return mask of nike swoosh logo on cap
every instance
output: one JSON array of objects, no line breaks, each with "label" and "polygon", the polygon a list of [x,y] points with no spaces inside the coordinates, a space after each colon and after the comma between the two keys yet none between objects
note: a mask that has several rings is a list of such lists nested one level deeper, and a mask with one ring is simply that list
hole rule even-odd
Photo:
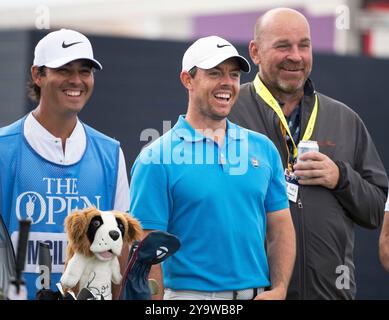
[{"label": "nike swoosh logo on cap", "polygon": [[83,43],[81,42],[72,42],[74,43],[65,44],[65,43],[63,40],[62,47],[63,48],[67,48],[76,44]]},{"label": "nike swoosh logo on cap", "polygon": [[218,44],[217,43],[217,47],[220,48],[228,46],[231,46],[228,44],[222,45]]}]

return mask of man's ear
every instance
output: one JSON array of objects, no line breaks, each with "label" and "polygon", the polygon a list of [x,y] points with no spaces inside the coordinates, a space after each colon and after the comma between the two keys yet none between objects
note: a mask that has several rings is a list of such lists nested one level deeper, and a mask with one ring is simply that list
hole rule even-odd
[{"label": "man's ear", "polygon": [[188,71],[183,71],[180,73],[180,77],[181,81],[185,88],[189,90],[192,89],[192,82],[193,78],[191,76]]},{"label": "man's ear", "polygon": [[39,67],[35,66],[32,66],[31,69],[31,76],[32,80],[37,86],[41,87],[41,78],[42,76],[39,71]]},{"label": "man's ear", "polygon": [[257,43],[253,40],[251,40],[249,44],[249,53],[252,60],[255,65],[259,65],[261,62],[259,48]]}]

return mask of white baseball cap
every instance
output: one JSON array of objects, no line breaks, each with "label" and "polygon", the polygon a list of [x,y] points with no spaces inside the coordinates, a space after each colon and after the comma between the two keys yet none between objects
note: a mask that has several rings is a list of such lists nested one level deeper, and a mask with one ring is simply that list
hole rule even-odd
[{"label": "white baseball cap", "polygon": [[39,41],[35,48],[33,66],[45,66],[51,68],[57,68],[75,60],[82,59],[86,59],[91,61],[96,69],[101,70],[102,66],[98,61],[94,59],[92,46],[87,37],[77,31],[66,29],[60,29],[60,30],[52,32],[47,35]]},{"label": "white baseball cap", "polygon": [[240,68],[244,72],[250,72],[250,65],[246,59],[237,52],[236,48],[231,43],[220,37],[216,36],[209,36],[207,37],[201,38],[194,42],[186,51],[183,57],[182,64],[182,71],[189,71],[194,67],[198,67],[202,69],[210,69],[216,66],[226,60],[233,57],[237,58]]}]

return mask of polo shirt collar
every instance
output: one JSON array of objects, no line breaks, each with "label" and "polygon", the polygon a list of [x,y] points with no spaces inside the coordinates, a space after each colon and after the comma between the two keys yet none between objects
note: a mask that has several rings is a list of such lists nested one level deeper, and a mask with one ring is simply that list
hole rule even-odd
[{"label": "polo shirt collar", "polygon": [[201,141],[205,139],[205,136],[200,133],[191,127],[189,123],[185,120],[185,115],[180,115],[177,122],[173,128],[173,130],[177,135],[179,137],[184,140],[188,142],[196,142]]},{"label": "polo shirt collar", "polygon": [[[177,122],[172,130],[177,134],[177,136],[184,140],[188,142],[199,142],[208,138],[193,128],[185,119],[185,115],[180,115]],[[226,119],[227,121],[227,132],[226,136],[233,140],[240,140],[246,138],[242,131],[242,128]]]},{"label": "polo shirt collar", "polygon": [[246,136],[244,133],[244,132],[241,127],[231,122],[227,119],[227,135],[230,139],[235,140],[244,140]]}]

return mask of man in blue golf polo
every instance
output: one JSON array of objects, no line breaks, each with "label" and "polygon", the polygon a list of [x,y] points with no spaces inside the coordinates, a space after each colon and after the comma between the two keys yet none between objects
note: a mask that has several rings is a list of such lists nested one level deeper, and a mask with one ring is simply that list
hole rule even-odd
[{"label": "man in blue golf polo", "polygon": [[180,116],[175,126],[169,131],[142,151],[132,169],[132,179],[130,189],[130,210],[142,223],[144,229],[169,231],[181,240],[181,249],[163,264],[163,277],[160,266],[152,270],[151,277],[159,280],[160,286],[164,285],[164,299],[284,299],[295,258],[295,235],[290,214],[282,165],[277,150],[271,141],[263,135],[249,131],[230,122],[226,119],[238,96],[241,72],[249,72],[250,67],[246,59],[240,55],[231,43],[219,37],[211,36],[196,40],[184,54],[180,78],[189,95],[187,114]]}]

